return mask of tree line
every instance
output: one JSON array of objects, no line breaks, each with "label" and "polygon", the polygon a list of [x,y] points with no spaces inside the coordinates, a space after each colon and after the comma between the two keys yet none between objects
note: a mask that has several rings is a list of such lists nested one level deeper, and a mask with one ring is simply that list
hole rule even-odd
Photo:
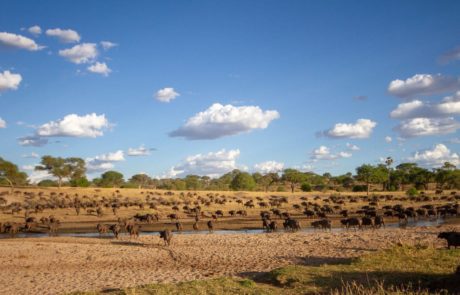
[{"label": "tree line", "polygon": [[[409,188],[415,190],[428,190],[432,185],[437,189],[460,189],[460,170],[453,164],[446,162],[442,167],[430,170],[419,166],[415,163],[402,163],[394,167],[392,158],[388,157],[384,164],[373,165],[369,164],[364,164],[356,168],[355,175],[350,172],[342,175],[332,176],[329,172],[321,175],[311,172],[304,172],[294,169],[286,169],[279,173],[270,173],[262,174],[258,172],[250,173],[236,169],[217,178],[211,178],[207,176],[189,175],[182,178],[168,178],[162,179],[152,178],[145,174],[137,174],[126,180],[123,174],[117,171],[106,171],[96,178],[88,180],[86,176],[86,167],[84,159],[75,157],[63,158],[46,155],[42,157],[39,165],[35,167],[35,171],[46,171],[54,178],[40,181],[37,185],[41,186],[102,187],[133,188],[145,188],[175,190],[224,190],[247,191],[305,191],[323,191],[327,190],[365,192],[369,193],[371,190],[388,191],[400,191]],[[27,174],[19,170],[18,166],[0,157],[0,185],[13,187],[30,185]]]}]

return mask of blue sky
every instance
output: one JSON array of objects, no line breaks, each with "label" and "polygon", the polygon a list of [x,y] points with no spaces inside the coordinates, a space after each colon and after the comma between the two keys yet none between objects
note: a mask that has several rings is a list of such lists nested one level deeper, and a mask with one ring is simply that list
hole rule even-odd
[{"label": "blue sky", "polygon": [[[79,1],[78,5],[65,1],[3,1],[0,13],[0,149],[0,156],[14,162],[31,174],[30,166],[39,162],[35,155],[78,156],[88,160],[93,177],[106,169],[115,169],[129,176],[141,172],[154,176],[182,176],[190,172],[215,176],[234,168],[267,171],[290,167],[319,172],[346,173],[362,163],[378,164],[381,157],[392,156],[397,162],[410,160],[431,168],[447,160],[459,165],[460,65],[460,3],[456,1],[132,1]],[[20,139],[27,136],[49,143],[38,146]],[[101,41],[110,41],[113,47],[104,49]],[[390,115],[400,105],[400,111]]]}]

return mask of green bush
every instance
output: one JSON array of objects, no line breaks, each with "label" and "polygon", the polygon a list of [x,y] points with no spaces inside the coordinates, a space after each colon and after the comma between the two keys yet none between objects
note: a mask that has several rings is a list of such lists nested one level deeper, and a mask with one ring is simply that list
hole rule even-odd
[{"label": "green bush", "polygon": [[417,196],[419,194],[418,190],[414,187],[411,188],[406,191],[406,195],[412,197]]},{"label": "green bush", "polygon": [[303,183],[301,186],[301,190],[304,192],[311,192],[312,189],[310,184],[308,183]]}]

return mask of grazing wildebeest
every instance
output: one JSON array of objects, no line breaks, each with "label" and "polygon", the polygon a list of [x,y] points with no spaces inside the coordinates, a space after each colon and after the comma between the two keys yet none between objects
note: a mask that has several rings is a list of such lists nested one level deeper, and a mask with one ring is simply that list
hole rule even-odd
[{"label": "grazing wildebeest", "polygon": [[177,214],[168,214],[170,215],[166,216],[172,220],[178,220],[179,219]]},{"label": "grazing wildebeest", "polygon": [[171,240],[172,236],[172,232],[168,229],[165,230],[161,231],[160,232],[160,238],[164,240],[165,245],[168,245],[169,247]]},{"label": "grazing wildebeest", "polygon": [[127,226],[127,230],[130,236],[130,238],[138,238],[139,236],[139,232],[141,227],[139,225],[135,224],[130,224]]},{"label": "grazing wildebeest", "polygon": [[214,229],[212,220],[211,220],[207,222],[207,224],[209,232],[213,232]]},{"label": "grazing wildebeest", "polygon": [[460,247],[460,233],[453,231],[449,231],[451,232],[442,232],[438,234],[438,238],[446,240],[448,245],[447,247],[449,250],[452,245],[455,248]]},{"label": "grazing wildebeest", "polygon": [[364,218],[363,216],[361,220],[362,230],[365,227],[369,227],[374,228],[374,222],[372,218],[370,217],[364,216]]},{"label": "grazing wildebeest", "polygon": [[181,223],[180,222],[176,222],[176,225],[175,223],[177,231],[181,232],[183,229],[183,227]]},{"label": "grazing wildebeest", "polygon": [[198,222],[195,222],[193,225],[193,229],[195,230],[199,230]]},{"label": "grazing wildebeest", "polygon": [[275,221],[271,221],[269,225],[268,231],[271,232],[275,232],[277,230],[278,226],[277,222]]},{"label": "grazing wildebeest", "polygon": [[10,223],[8,222],[3,225],[3,231],[6,233],[8,233],[12,236],[10,237],[15,237],[16,234],[20,231],[20,227],[19,224],[15,223]]},{"label": "grazing wildebeest", "polygon": [[358,218],[352,217],[350,218],[342,219],[341,222],[348,230],[351,226],[352,227],[356,230],[357,229],[361,229],[362,224],[360,219]]},{"label": "grazing wildebeest", "polygon": [[109,229],[108,226],[100,223],[98,223],[96,229],[97,227],[97,230],[99,234],[100,235],[105,234],[107,233]]},{"label": "grazing wildebeest", "polygon": [[383,216],[382,216],[379,215],[375,216],[374,220],[374,224],[375,228],[385,227],[385,224]]},{"label": "grazing wildebeest", "polygon": [[109,229],[111,230],[114,235],[115,238],[118,239],[120,231],[121,231],[121,226],[117,223],[118,224],[114,224],[110,225]]},{"label": "grazing wildebeest", "polygon": [[316,229],[320,229],[329,230],[327,229],[331,230],[332,226],[331,225],[331,221],[327,219],[321,219],[323,220],[319,220],[311,222],[312,227]]},{"label": "grazing wildebeest", "polygon": [[52,235],[57,235],[59,227],[60,227],[60,223],[59,220],[54,220],[54,221],[49,223],[48,225],[49,233],[50,237]]}]

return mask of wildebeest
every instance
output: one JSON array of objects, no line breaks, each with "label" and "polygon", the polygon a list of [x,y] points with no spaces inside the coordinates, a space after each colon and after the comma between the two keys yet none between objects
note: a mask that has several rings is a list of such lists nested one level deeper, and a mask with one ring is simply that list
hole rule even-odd
[{"label": "wildebeest", "polygon": [[207,224],[209,232],[213,232],[214,228],[212,220],[211,220],[207,222]]},{"label": "wildebeest", "polygon": [[20,231],[20,227],[19,224],[15,223],[10,223],[8,222],[3,225],[3,232],[8,233],[12,236],[10,237],[15,237],[16,234]]},{"label": "wildebeest", "polygon": [[166,216],[172,220],[178,220],[179,218],[177,214],[168,214],[170,215]]},{"label": "wildebeest", "polygon": [[181,232],[183,229],[183,227],[181,223],[180,222],[176,222],[176,225],[175,223],[177,231]]},{"label": "wildebeest", "polygon": [[140,229],[141,227],[139,225],[135,224],[130,224],[127,226],[127,230],[130,236],[130,238],[138,238],[139,236]]},{"label": "wildebeest", "polygon": [[172,233],[169,229],[165,229],[167,230],[160,231],[160,238],[164,240],[165,245],[168,245],[169,247],[172,237]]},{"label": "wildebeest", "polygon": [[288,218],[284,221],[283,225],[285,229],[285,230],[296,231],[300,230],[301,228],[300,222],[297,220],[292,218]]},{"label": "wildebeest", "polygon": [[98,222],[96,229],[97,227],[97,230],[99,234],[100,235],[105,234],[107,233],[109,228],[107,227],[109,226],[99,223]]},{"label": "wildebeest", "polygon": [[369,227],[374,228],[374,222],[372,218],[367,216],[363,216],[365,217],[362,217],[361,222],[362,230],[365,227]]},{"label": "wildebeest", "polygon": [[270,232],[275,232],[277,230],[278,226],[277,222],[275,221],[271,221],[269,225],[268,230]]},{"label": "wildebeest", "polygon": [[195,230],[199,230],[198,222],[195,222],[193,225],[193,229]]},{"label": "wildebeest", "polygon": [[352,217],[350,218],[342,219],[341,222],[348,230],[351,226],[352,227],[356,230],[357,229],[361,229],[362,223],[361,225],[361,220],[358,218]]},{"label": "wildebeest", "polygon": [[456,248],[460,246],[460,233],[453,231],[449,231],[451,232],[442,232],[438,234],[438,238],[446,240],[448,245],[447,248],[450,248],[452,245],[455,249]]},{"label": "wildebeest", "polygon": [[264,218],[263,217],[262,222],[263,229],[269,231],[270,220],[266,218]]},{"label": "wildebeest", "polygon": [[376,216],[375,216],[374,220],[374,224],[375,228],[385,227],[385,225],[384,218],[382,216],[378,215]]},{"label": "wildebeest", "polygon": [[121,226],[117,223],[118,224],[114,224],[110,225],[109,229],[111,230],[114,235],[115,238],[118,239],[120,231],[121,231]]},{"label": "wildebeest", "polygon": [[332,226],[331,225],[331,221],[327,219],[321,219],[323,220],[319,220],[311,222],[312,227],[316,229],[320,229],[329,230],[327,229],[331,230]]}]

